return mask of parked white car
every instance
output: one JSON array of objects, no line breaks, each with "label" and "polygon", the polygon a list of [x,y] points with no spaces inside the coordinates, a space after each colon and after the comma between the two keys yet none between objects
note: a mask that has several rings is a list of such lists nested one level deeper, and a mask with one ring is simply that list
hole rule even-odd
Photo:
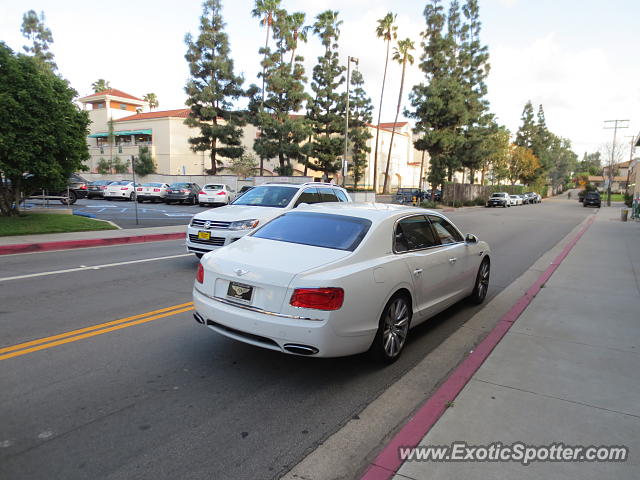
[{"label": "parked white car", "polygon": [[141,185],[139,184],[134,185],[133,181],[118,181],[112,183],[108,185],[104,191],[104,197],[106,200],[121,199],[134,201],[135,197],[135,188]]},{"label": "parked white car", "polygon": [[169,185],[165,183],[147,182],[149,183],[144,183],[136,188],[136,197],[138,202],[141,203],[148,199],[151,203],[159,202],[163,202],[166,195]]},{"label": "parked white car", "polygon": [[323,357],[334,357],[355,354],[369,350],[376,358],[389,363],[395,361],[403,350],[410,329],[464,298],[480,304],[486,298],[490,274],[490,248],[471,234],[464,236],[446,217],[434,211],[390,204],[332,204],[308,206],[287,212],[231,245],[205,256],[199,265],[193,292],[196,321],[225,336],[253,345],[290,354]]},{"label": "parked white car", "polygon": [[510,195],[510,205],[515,206],[519,205],[523,205],[523,199],[518,195]]},{"label": "parked white car", "polygon": [[295,184],[279,183],[256,186],[237,198],[232,204],[218,208],[207,210],[198,214],[193,217],[187,230],[186,244],[187,250],[194,253],[199,257],[208,252],[229,244],[237,240],[257,227],[289,210],[293,209],[303,203],[310,204],[324,202],[351,202],[349,195],[344,189],[332,184],[313,182],[315,183]]},{"label": "parked white car", "polygon": [[222,205],[226,205],[232,202],[236,197],[236,191],[226,184],[205,184],[199,193],[198,199],[200,206],[216,205],[214,204]]}]

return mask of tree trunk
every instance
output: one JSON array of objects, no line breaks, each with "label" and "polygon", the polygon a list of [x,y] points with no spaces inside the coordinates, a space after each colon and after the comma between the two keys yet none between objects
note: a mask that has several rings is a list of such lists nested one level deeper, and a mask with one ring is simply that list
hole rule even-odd
[{"label": "tree trunk", "polygon": [[383,99],[386,79],[387,70],[389,53],[390,44],[390,40],[387,40],[387,45],[385,65],[382,85],[380,102],[379,109],[378,121],[376,127],[376,136],[374,158],[374,167],[373,186],[374,194],[377,193],[377,178],[378,156],[379,137],[382,108]]},{"label": "tree trunk", "polygon": [[392,150],[393,148],[393,142],[395,134],[396,125],[398,121],[399,114],[401,106],[406,67],[406,57],[403,64],[401,79],[401,83],[398,100],[397,109],[392,130],[392,134],[386,166],[385,170],[385,174],[383,190],[383,194],[388,194],[388,188],[389,170]]},{"label": "tree trunk", "polygon": [[424,165],[425,153],[427,152],[424,150],[423,149],[422,153],[420,170],[419,179],[419,188],[422,189],[423,182],[422,177],[423,177]]},{"label": "tree trunk", "polygon": [[475,171],[474,169],[470,169],[470,179],[469,183],[472,184],[476,183],[475,182]]}]

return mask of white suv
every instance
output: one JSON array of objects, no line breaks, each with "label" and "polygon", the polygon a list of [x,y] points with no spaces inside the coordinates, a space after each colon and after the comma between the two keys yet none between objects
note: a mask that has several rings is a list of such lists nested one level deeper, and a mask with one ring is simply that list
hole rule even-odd
[{"label": "white suv", "polygon": [[254,187],[238,197],[232,204],[214,209],[207,210],[194,216],[187,229],[186,244],[187,249],[199,257],[208,252],[232,243],[248,233],[258,226],[302,204],[309,204],[325,202],[352,202],[345,189],[332,184],[314,182],[301,184],[288,184],[284,183],[266,184]]}]

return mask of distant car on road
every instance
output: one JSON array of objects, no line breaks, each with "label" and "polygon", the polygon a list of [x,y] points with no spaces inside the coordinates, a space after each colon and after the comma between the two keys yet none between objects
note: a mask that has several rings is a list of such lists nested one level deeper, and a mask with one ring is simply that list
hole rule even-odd
[{"label": "distant car on road", "polygon": [[189,182],[179,182],[169,185],[164,201],[166,204],[170,204],[174,202],[181,204],[185,202],[194,205],[198,203],[198,195],[201,189],[197,184]]},{"label": "distant car on road", "polygon": [[144,183],[136,188],[136,198],[139,203],[143,203],[146,199],[153,203],[158,202],[163,202],[166,196],[169,185],[165,183],[155,182],[148,182]]},{"label": "distant car on road", "polygon": [[135,184],[131,181],[122,180],[124,181],[116,181],[108,185],[104,191],[104,198],[107,200],[119,199],[132,201],[135,200],[136,188],[140,184]]},{"label": "distant car on road", "polygon": [[336,357],[369,351],[374,358],[385,363],[392,363],[400,357],[409,335],[409,330],[466,297],[475,304],[483,303],[487,293],[490,274],[490,247],[469,233],[465,237],[445,216],[430,210],[387,204],[332,203],[315,205],[286,212],[229,246],[206,255],[199,264],[193,294],[196,321],[224,336],[259,347],[299,356]]},{"label": "distant car on road", "polygon": [[335,185],[326,183],[311,182],[302,184],[265,184],[251,188],[229,205],[196,214],[192,219],[187,231],[186,244],[188,251],[195,253],[199,257],[206,253],[234,242],[257,227],[287,211],[305,204],[309,204],[329,202],[352,202],[347,192],[342,188]]},{"label": "distant car on road", "polygon": [[427,200],[436,201],[440,201],[441,199],[441,190],[437,189],[432,197],[432,190],[428,188],[425,192],[425,196],[424,199]]},{"label": "distant car on road", "polygon": [[404,204],[419,203],[424,196],[424,192],[417,188],[399,188],[394,195],[393,200],[394,203]]},{"label": "distant car on road", "polygon": [[523,205],[523,200],[521,196],[519,195],[510,195],[510,205],[514,206]]},{"label": "distant car on road", "polygon": [[236,197],[236,191],[226,184],[205,184],[199,193],[198,198],[199,203],[201,206],[218,205],[226,205],[232,202]]},{"label": "distant car on road", "polygon": [[491,195],[487,202],[486,207],[502,207],[506,208],[511,206],[511,202],[509,194],[505,192],[496,192]]},{"label": "distant car on road", "polygon": [[87,199],[98,198],[104,198],[104,192],[107,186],[114,182],[112,180],[97,180],[89,183],[87,187]]},{"label": "distant car on road", "polygon": [[601,197],[599,192],[597,191],[591,191],[586,193],[584,197],[583,204],[584,207],[592,206],[595,206],[599,208],[601,207]]},{"label": "distant car on road", "polygon": [[524,194],[528,199],[530,204],[540,203],[541,198],[537,193],[533,192],[525,192]]}]

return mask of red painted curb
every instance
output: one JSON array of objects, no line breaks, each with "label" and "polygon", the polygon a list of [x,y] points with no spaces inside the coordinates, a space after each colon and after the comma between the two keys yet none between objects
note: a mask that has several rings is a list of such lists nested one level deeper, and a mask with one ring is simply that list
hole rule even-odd
[{"label": "red painted curb", "polygon": [[390,480],[400,468],[403,463],[399,455],[399,448],[416,447],[446,410],[448,404],[453,401],[514,323],[524,311],[594,221],[594,216],[591,216],[584,227],[565,247],[546,270],[541,274],[533,284],[500,320],[484,339],[477,346],[454,370],[434,393],[418,410],[413,417],[391,440],[368,467],[360,480]]},{"label": "red painted curb", "polygon": [[168,233],[164,234],[154,234],[134,236],[93,239],[47,242],[0,246],[0,255],[27,253],[57,250],[61,250],[123,244],[182,239],[185,238],[185,233]]}]

